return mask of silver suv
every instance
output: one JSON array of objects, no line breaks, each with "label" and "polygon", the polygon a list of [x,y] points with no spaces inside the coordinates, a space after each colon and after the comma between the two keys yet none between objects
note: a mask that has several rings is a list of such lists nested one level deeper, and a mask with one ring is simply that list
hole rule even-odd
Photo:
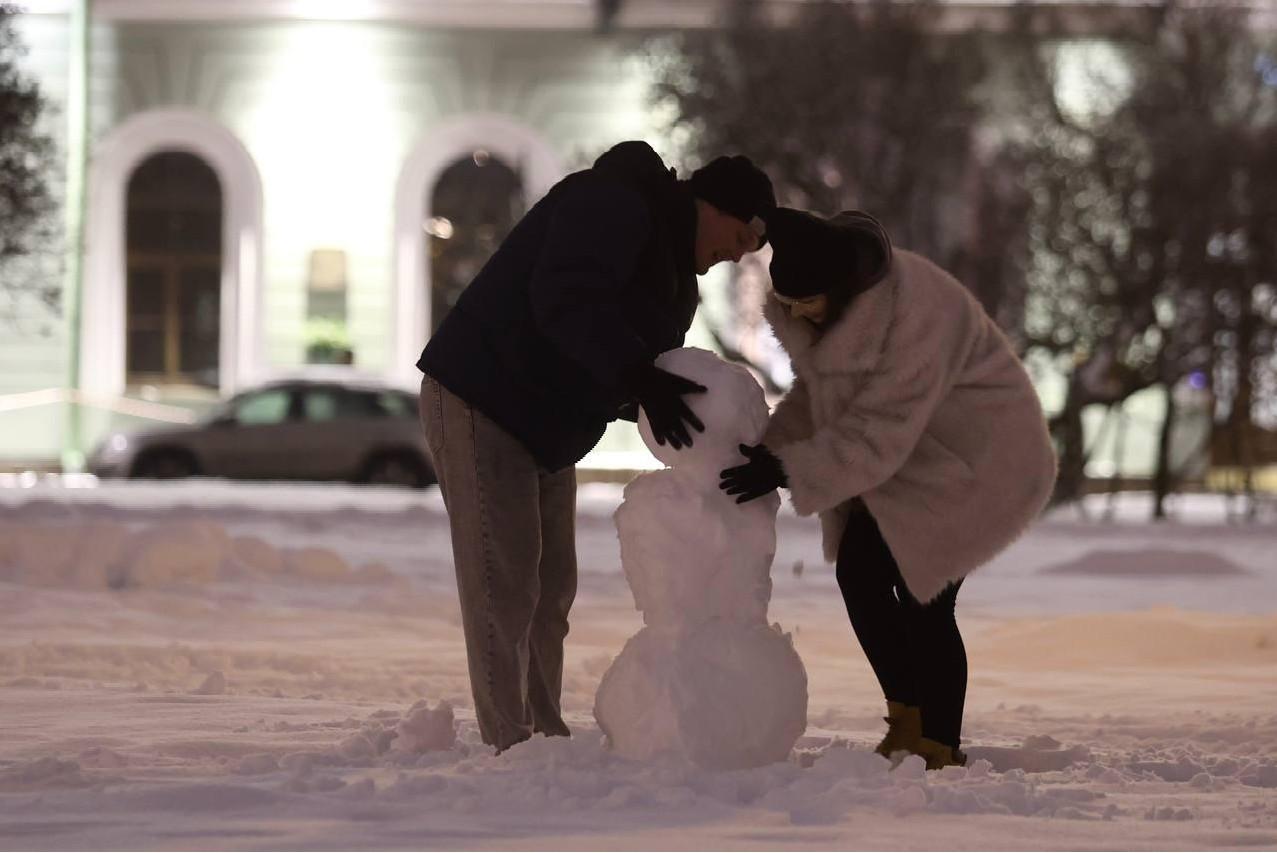
[{"label": "silver suv", "polygon": [[436,482],[419,419],[416,394],[367,380],[291,379],[274,382],[239,393],[193,425],[147,429],[108,436],[88,459],[89,471],[103,477],[166,478],[204,476],[260,480],[335,480],[407,486],[421,488]]}]

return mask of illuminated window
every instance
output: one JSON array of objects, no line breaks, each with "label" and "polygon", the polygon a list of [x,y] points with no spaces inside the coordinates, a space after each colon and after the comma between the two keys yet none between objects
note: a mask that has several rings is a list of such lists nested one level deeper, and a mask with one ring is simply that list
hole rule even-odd
[{"label": "illuminated window", "polygon": [[434,187],[429,208],[433,216],[424,224],[427,241],[432,284],[431,303],[432,330],[436,329],[464,290],[524,213],[525,203],[521,179],[516,171],[486,150],[477,150],[456,161],[443,172]]},{"label": "illuminated window", "polygon": [[180,151],[165,151],[148,157],[133,173],[128,183],[126,239],[127,255],[126,377],[129,384],[194,385],[217,388],[219,367],[222,216],[222,192],[215,172],[198,156]]}]

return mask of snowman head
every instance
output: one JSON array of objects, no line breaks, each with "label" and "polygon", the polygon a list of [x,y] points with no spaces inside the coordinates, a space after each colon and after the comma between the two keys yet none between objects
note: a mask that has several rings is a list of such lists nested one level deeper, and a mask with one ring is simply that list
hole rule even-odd
[{"label": "snowman head", "polygon": [[725,361],[711,351],[695,348],[682,348],[664,352],[655,362],[658,367],[696,382],[708,389],[705,393],[687,395],[683,398],[705,426],[705,432],[699,433],[689,428],[694,445],[677,450],[668,445],[661,446],[654,440],[645,412],[640,413],[639,430],[644,442],[659,461],[672,468],[704,477],[716,486],[719,470],[745,462],[739,451],[739,444],[757,444],[766,430],[769,414],[762,387],[745,368]]}]

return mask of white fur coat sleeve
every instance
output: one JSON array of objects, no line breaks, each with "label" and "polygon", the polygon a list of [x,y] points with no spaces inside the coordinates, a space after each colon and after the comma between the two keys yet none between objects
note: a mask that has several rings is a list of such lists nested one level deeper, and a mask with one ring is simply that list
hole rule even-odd
[{"label": "white fur coat sleeve", "polygon": [[977,332],[964,306],[947,304],[955,301],[948,291],[927,288],[907,301],[895,301],[881,347],[871,367],[852,366],[844,373],[835,365],[822,365],[821,385],[828,396],[825,402],[833,416],[809,437],[777,449],[789,481],[793,505],[801,515],[825,512],[873,489],[892,477],[909,459],[936,410],[948,394],[965,363]]}]

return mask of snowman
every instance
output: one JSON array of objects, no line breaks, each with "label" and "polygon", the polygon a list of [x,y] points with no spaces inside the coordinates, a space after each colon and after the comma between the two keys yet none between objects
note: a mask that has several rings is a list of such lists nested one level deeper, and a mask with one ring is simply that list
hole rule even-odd
[{"label": "snowman", "polygon": [[790,637],[766,620],[771,591],[770,570],[776,547],[777,493],[739,505],[718,488],[720,470],[743,463],[738,445],[758,443],[768,423],[768,410],[761,387],[748,371],[704,350],[690,348],[667,351],[656,365],[705,386],[709,391],[684,398],[707,429],[690,446],[678,450],[655,443],[645,416],[640,418],[639,431],[648,448],[667,468],[638,476],[626,488],[616,518],[623,570],[645,625],[626,645],[602,678],[593,712],[613,751],[641,761],[679,755],[709,769],[740,769],[785,760],[806,726],[807,677]]}]

